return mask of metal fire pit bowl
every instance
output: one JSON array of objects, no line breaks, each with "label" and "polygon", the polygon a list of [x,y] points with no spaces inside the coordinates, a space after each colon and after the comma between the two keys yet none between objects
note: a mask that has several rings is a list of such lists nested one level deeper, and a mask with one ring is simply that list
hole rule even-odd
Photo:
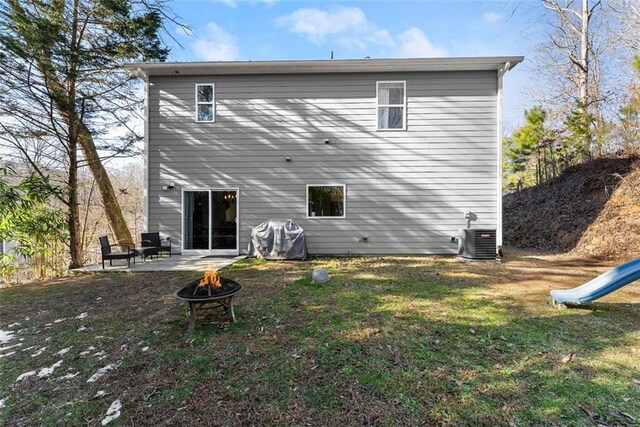
[{"label": "metal fire pit bowl", "polygon": [[[222,289],[216,289],[209,286],[202,288],[198,288],[199,278],[173,293],[174,298],[187,302],[189,306],[189,333],[193,332],[196,320],[196,312],[202,309],[209,309],[222,307],[230,323],[236,323],[233,305],[233,297],[243,290],[243,286],[236,282],[227,278],[219,277],[222,284]],[[213,305],[206,308],[205,305]]]}]

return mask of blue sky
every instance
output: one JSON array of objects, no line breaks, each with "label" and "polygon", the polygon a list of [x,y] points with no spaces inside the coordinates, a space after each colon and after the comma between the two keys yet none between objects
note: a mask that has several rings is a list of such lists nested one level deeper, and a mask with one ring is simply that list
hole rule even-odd
[{"label": "blue sky", "polygon": [[[329,59],[332,50],[336,59],[369,57],[375,58],[503,55],[531,55],[537,42],[535,24],[542,12],[540,2],[532,0],[516,1],[473,1],[459,0],[437,1],[357,1],[351,2],[276,0],[173,0],[170,4],[173,10],[190,29],[186,31],[176,26],[168,28],[175,39],[169,61],[218,60]],[[529,105],[522,91],[527,85],[527,67],[521,64],[505,78],[505,123],[508,130],[521,122],[523,109]]]}]

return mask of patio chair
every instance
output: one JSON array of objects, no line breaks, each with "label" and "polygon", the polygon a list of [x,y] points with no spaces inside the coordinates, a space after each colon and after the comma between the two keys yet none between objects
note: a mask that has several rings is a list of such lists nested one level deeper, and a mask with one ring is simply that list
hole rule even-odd
[{"label": "patio chair", "polygon": [[[101,248],[102,260],[102,268],[105,269],[105,260],[109,260],[109,265],[112,266],[112,261],[120,259],[126,259],[128,264],[129,269],[131,266],[131,259],[133,258],[135,265],[135,258],[136,254],[135,250],[131,249],[130,245],[124,244],[110,244],[109,240],[107,236],[100,236],[99,239]],[[113,246],[126,248],[126,252],[113,252],[112,249]]]},{"label": "patio chair", "polygon": [[162,244],[162,240],[159,232],[151,232],[147,233],[141,233],[141,247],[144,257],[149,256],[156,255],[156,259],[159,254],[166,253],[171,257],[171,238],[167,236],[168,245]]}]

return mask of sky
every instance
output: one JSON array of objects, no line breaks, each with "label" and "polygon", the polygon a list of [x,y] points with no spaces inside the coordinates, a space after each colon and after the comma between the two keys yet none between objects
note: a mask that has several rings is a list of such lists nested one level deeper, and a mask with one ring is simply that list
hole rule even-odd
[{"label": "sky", "polygon": [[[421,57],[480,56],[522,55],[530,57],[541,34],[534,29],[543,11],[538,0],[497,1],[439,0],[388,1],[376,0],[344,2],[325,1],[269,0],[171,0],[168,5],[188,29],[171,23],[167,28],[170,34],[166,41],[172,48],[169,61],[208,61],[304,59],[330,59],[332,52],[335,59]],[[527,87],[529,70],[525,61],[504,77],[504,121],[508,132],[522,122],[523,110],[529,106],[522,92]]]}]

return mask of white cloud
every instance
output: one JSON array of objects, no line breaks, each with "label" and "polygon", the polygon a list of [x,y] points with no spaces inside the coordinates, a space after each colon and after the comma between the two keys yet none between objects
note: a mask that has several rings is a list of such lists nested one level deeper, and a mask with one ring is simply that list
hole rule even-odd
[{"label": "white cloud", "polygon": [[503,13],[493,12],[484,12],[482,16],[483,20],[485,23],[494,24],[500,22],[504,20],[505,16]]},{"label": "white cloud", "polygon": [[[220,3],[232,8],[236,8],[238,7],[238,3],[243,0],[210,0],[215,3]],[[266,4],[267,6],[271,6],[275,4],[276,0],[249,0],[246,2],[252,5],[263,3],[261,4]]]},{"label": "white cloud", "polygon": [[356,48],[361,50],[365,50],[370,46],[375,45],[373,46],[391,47],[395,46],[395,41],[389,32],[384,29],[377,29],[359,34],[348,34],[336,37],[336,41],[343,46],[349,48]]},{"label": "white cloud", "polygon": [[186,26],[182,25],[177,25],[174,31],[176,35],[183,37],[190,37],[193,35],[193,31],[191,27]]},{"label": "white cloud", "polygon": [[239,56],[239,49],[237,43],[237,38],[223,29],[214,22],[209,22],[201,33],[195,33],[196,39],[190,46],[195,56],[200,59],[210,61],[226,61],[237,60]]},{"label": "white cloud", "polygon": [[299,9],[288,15],[282,16],[276,19],[276,25],[288,28],[290,32],[297,34],[314,44],[320,45],[326,42],[336,43],[347,48],[360,50],[370,54],[374,48],[378,53],[412,57],[421,56],[446,56],[447,52],[431,43],[422,31],[416,28],[411,28],[395,37],[386,29],[378,27],[369,21],[362,10],[357,7],[336,7],[324,10],[316,8],[305,8]]},{"label": "white cloud", "polygon": [[235,0],[211,0],[212,2],[217,3],[221,3],[229,7],[233,8],[237,8],[237,1]]},{"label": "white cloud", "polygon": [[400,46],[396,53],[398,55],[404,57],[441,57],[449,55],[447,51],[434,45],[426,36],[422,30],[414,27],[406,31],[399,36]]},{"label": "white cloud", "polygon": [[344,34],[365,33],[369,29],[370,25],[367,21],[363,11],[356,7],[337,7],[325,11],[315,8],[305,8],[297,10],[291,14],[280,17],[276,19],[276,25],[289,27],[289,31],[302,36],[314,44],[321,44],[327,36],[332,35]]}]

